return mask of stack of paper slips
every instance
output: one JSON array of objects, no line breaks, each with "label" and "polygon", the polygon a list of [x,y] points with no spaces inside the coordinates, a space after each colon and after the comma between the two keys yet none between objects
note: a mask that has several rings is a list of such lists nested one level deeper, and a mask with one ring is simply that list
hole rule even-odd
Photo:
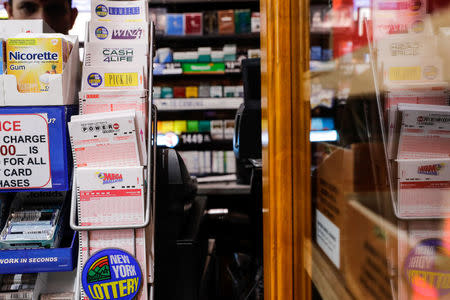
[{"label": "stack of paper slips", "polygon": [[[91,20],[88,25],[84,56],[82,80],[82,89],[79,94],[81,116],[73,117],[69,127],[75,164],[77,168],[78,222],[80,226],[102,226],[139,225],[144,223],[146,191],[143,166],[147,165],[147,155],[146,142],[148,118],[148,90],[149,40],[148,3],[143,0],[126,1],[95,0],[91,2]],[[137,299],[143,300],[148,299],[147,285],[150,256],[150,243],[146,242],[147,229],[121,229],[117,230],[100,230],[82,231],[80,239],[80,260],[81,267],[92,254],[106,248],[119,248],[135,256],[142,270],[142,284]],[[82,299],[87,299],[83,292]]]},{"label": "stack of paper slips", "polygon": [[450,215],[450,159],[450,106],[406,104],[399,104],[398,108],[401,125],[398,138],[398,149],[396,162],[398,166],[397,172],[398,186],[398,206],[399,214],[404,217],[442,217]]},{"label": "stack of paper slips", "polygon": [[141,166],[145,160],[145,153],[144,149],[145,145],[139,137],[136,129],[137,127],[136,112],[132,110],[122,111],[73,116],[71,122],[68,123],[74,160],[76,168],[85,167],[129,166]]}]

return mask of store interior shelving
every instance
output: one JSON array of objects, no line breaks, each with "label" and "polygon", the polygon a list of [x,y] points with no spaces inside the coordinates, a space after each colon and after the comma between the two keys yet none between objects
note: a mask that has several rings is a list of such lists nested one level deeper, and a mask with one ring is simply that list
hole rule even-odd
[{"label": "store interior shelving", "polygon": [[[217,26],[214,32],[206,32],[205,27],[202,33],[193,34],[171,35],[166,32],[157,31],[156,38],[156,48],[169,48],[173,51],[195,51],[200,47],[211,47],[213,51],[220,50],[227,44],[235,44],[237,49],[236,61],[215,62],[221,65],[219,69],[211,72],[189,72],[183,69],[185,63],[171,63],[159,66],[165,70],[155,74],[154,79],[155,86],[163,87],[214,86],[242,86],[242,73],[240,67],[240,60],[247,56],[248,49],[260,49],[260,32],[250,32],[220,33]],[[236,94],[232,97],[224,93],[221,98],[216,96],[206,97],[199,95],[195,98],[174,96],[169,98],[161,97],[154,100],[159,112],[159,121],[163,122],[168,121],[201,120],[205,121],[224,120],[234,120],[236,112],[243,100],[243,96]],[[248,9],[252,12],[259,12],[259,0],[157,0],[150,2],[150,9],[165,9],[167,13],[175,13],[179,14],[186,13],[207,12],[223,10],[231,10]],[[181,151],[200,152],[212,152],[217,151],[232,152],[232,138],[213,139],[209,142],[186,144],[181,142],[183,134],[193,136],[200,132],[176,132],[181,143],[173,148]],[[197,174],[193,175],[212,175],[207,173]],[[216,64],[210,61],[210,65]]]}]

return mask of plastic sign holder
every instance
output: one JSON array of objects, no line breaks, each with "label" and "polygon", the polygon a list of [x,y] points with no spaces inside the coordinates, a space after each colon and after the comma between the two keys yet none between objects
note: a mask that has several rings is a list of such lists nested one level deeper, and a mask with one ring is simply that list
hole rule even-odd
[{"label": "plastic sign holder", "polygon": [[47,249],[28,249],[6,250],[0,250],[0,274],[32,273],[47,272],[56,272],[71,271],[74,269],[77,257],[78,233],[71,231],[67,233],[67,235],[71,235],[70,244],[66,245],[61,245],[64,247]]},{"label": "plastic sign holder", "polygon": [[67,123],[70,118],[77,110],[77,106],[35,106],[33,107],[0,107],[0,192],[49,191],[65,191],[70,190],[72,165],[71,157],[69,149],[70,145],[67,129]]},{"label": "plastic sign holder", "polygon": [[80,67],[79,50],[78,37],[74,36],[68,36],[73,45],[71,52],[63,70],[62,74],[53,74],[49,75],[49,88],[48,92],[30,93],[22,93],[17,90],[17,81],[15,75],[11,75],[5,74],[0,76],[0,105],[11,106],[25,106],[70,105],[75,104],[78,97],[79,86],[76,84],[79,80],[80,76]]},{"label": "plastic sign holder", "polygon": [[[144,228],[150,225],[151,234],[154,235],[154,218],[156,191],[156,158],[157,136],[157,109],[153,102],[153,75],[154,37],[154,25],[152,21],[149,24],[149,53],[150,57],[148,77],[148,110],[151,116],[148,118],[147,143],[147,163],[145,176],[146,180],[145,211],[143,223],[132,225],[104,226],[82,226],[77,224],[77,209],[78,205],[76,172],[73,173],[72,193],[70,211],[70,227],[76,231],[109,230],[117,230],[130,229],[134,230]],[[83,271],[80,262],[82,257],[79,257],[76,284],[79,285],[76,289],[74,299],[80,299],[81,293],[81,275]],[[149,275],[151,278],[148,283],[153,283],[153,267],[151,263]],[[91,256],[89,242],[89,235],[87,235],[87,257]],[[136,235],[134,232],[133,239],[133,243],[135,244]],[[154,245],[152,241],[152,253]],[[142,269],[148,266],[141,266]]]}]

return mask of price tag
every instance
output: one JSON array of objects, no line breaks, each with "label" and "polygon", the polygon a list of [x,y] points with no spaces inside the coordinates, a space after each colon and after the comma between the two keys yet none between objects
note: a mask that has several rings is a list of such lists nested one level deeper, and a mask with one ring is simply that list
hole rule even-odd
[{"label": "price tag", "polygon": [[211,138],[210,133],[184,133],[180,136],[181,138],[181,144],[188,145],[193,145],[206,144],[211,142]]},{"label": "price tag", "polygon": [[38,114],[20,114],[0,115],[0,189],[22,189],[45,188],[51,188],[52,184],[50,164],[49,133],[48,123],[56,121],[53,119],[48,120],[47,113],[42,113]]}]

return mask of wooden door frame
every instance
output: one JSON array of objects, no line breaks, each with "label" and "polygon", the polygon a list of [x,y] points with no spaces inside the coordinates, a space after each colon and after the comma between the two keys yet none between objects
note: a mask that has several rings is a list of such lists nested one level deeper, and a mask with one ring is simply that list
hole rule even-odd
[{"label": "wooden door frame", "polygon": [[310,256],[304,245],[310,236],[311,219],[310,172],[310,146],[309,142],[310,114],[308,78],[309,62],[309,0],[261,0],[261,40],[262,126],[263,156],[263,189],[264,277],[265,300],[311,299],[311,282],[305,270]]}]

